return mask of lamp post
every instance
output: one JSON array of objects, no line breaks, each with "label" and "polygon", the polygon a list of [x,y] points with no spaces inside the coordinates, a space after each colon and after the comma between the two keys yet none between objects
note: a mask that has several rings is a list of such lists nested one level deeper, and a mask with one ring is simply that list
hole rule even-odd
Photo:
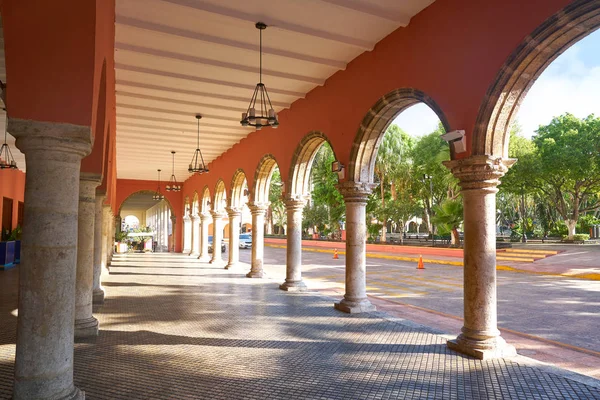
[{"label": "lamp post", "polygon": [[524,185],[522,185],[521,188],[521,209],[522,229],[522,237],[521,242],[523,243],[527,243],[527,238],[525,232],[525,211],[524,190]]},{"label": "lamp post", "polygon": [[432,176],[427,174],[423,174],[423,182],[424,184],[426,180],[429,180],[430,192],[431,197],[430,210],[430,218],[432,239],[434,244],[435,244],[435,232],[434,225],[432,220],[433,214],[433,204],[434,200],[433,191],[433,178]]}]

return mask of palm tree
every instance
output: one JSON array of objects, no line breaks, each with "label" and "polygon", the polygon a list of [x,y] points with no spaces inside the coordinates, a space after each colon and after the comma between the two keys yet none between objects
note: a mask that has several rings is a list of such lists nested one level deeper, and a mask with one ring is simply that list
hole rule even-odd
[{"label": "palm tree", "polygon": [[452,232],[452,245],[458,247],[460,244],[460,239],[458,231],[459,226],[463,223],[463,206],[462,199],[458,199],[446,199],[441,204],[434,207],[434,213],[433,222],[437,225],[443,227]]}]

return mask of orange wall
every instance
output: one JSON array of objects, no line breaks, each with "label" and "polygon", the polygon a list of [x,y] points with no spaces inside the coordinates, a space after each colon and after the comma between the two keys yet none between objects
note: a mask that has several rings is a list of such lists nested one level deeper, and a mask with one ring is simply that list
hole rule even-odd
[{"label": "orange wall", "polygon": [[[157,181],[118,179],[115,186],[116,193],[115,198],[115,213],[118,212],[123,202],[131,195],[140,191],[155,191],[157,187]],[[172,207],[173,214],[176,218],[176,224],[173,230],[175,237],[175,252],[182,252],[183,212],[183,201],[182,192],[167,192],[165,189],[166,183],[162,182],[160,191],[170,203]]]},{"label": "orange wall", "polygon": [[239,167],[246,173],[249,187],[253,188],[255,171],[262,156],[270,153],[276,158],[283,180],[287,180],[294,151],[304,136],[314,130],[322,131],[330,140],[335,154],[344,165],[348,165],[352,145],[361,122],[372,106],[387,93],[399,88],[416,88],[426,93],[441,107],[452,129],[465,129],[469,148],[478,111],[488,87],[492,84],[503,63],[520,42],[545,20],[570,3],[570,0],[438,0],[413,18],[408,27],[398,29],[379,42],[373,51],[364,53],[348,64],[346,70],[338,72],[328,79],[324,86],[316,88],[279,114],[280,126],[277,130],[268,128],[251,134],[214,161],[209,164],[210,173],[190,177],[184,184],[184,196],[193,197],[193,193],[208,185],[212,192],[218,179],[224,179],[229,194],[232,176]]},{"label": "orange wall", "polygon": [[4,196],[13,200],[13,209],[12,228],[15,229],[18,221],[18,202],[24,202],[25,180],[25,173],[19,170],[2,169],[4,170],[0,170],[0,217],[2,214],[2,199]]}]

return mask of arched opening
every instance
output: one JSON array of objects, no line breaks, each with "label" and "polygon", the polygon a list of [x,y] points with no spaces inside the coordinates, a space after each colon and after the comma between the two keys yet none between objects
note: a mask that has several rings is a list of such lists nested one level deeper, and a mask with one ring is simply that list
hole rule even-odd
[{"label": "arched opening", "polygon": [[173,248],[174,239],[172,222],[171,217],[173,214],[172,204],[166,198],[159,201],[153,200],[154,191],[144,190],[133,193],[121,203],[117,216],[121,218],[121,231],[116,238],[118,242],[127,246],[120,246],[120,251],[136,251],[141,252],[145,251],[166,252]]},{"label": "arched opening", "polygon": [[[250,194],[245,173],[239,168],[234,174],[231,184],[231,190],[230,205],[232,208],[239,209],[241,213],[240,218],[240,233],[243,234],[251,233],[252,221],[250,211],[247,205]],[[245,241],[249,238],[245,237]]]}]

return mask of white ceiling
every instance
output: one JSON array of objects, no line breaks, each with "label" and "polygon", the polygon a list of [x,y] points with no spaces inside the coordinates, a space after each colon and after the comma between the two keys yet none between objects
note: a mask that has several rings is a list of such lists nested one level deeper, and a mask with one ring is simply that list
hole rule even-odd
[{"label": "white ceiling", "polygon": [[116,41],[115,46],[117,105],[117,169],[119,178],[156,180],[156,169],[161,167],[168,179],[171,171],[171,150],[177,151],[175,172],[178,180],[183,181],[188,178],[187,166],[196,147],[196,114],[201,113],[200,146],[207,164],[254,130],[240,126],[239,121],[259,80],[259,33],[254,25],[258,20],[270,26],[263,32],[263,80],[268,90],[275,109],[279,112],[317,86],[324,84],[325,80],[363,52],[372,50],[377,42],[399,27],[407,25],[412,17],[435,0],[118,0],[116,12]]},{"label": "white ceiling", "polygon": [[[377,42],[399,27],[408,25],[410,18],[436,0],[117,0],[115,52],[117,104],[117,178],[155,180],[158,168],[163,169],[162,180],[167,180],[171,173],[171,150],[176,151],[175,174],[180,182],[190,177],[187,168],[196,147],[197,123],[194,115],[201,113],[200,146],[207,164],[252,132],[252,128],[240,126],[241,113],[245,111],[259,77],[259,33],[254,24],[260,20],[269,26],[263,33],[263,79],[275,109],[279,112],[317,86],[324,84],[325,80],[363,52],[372,50]],[[25,169],[24,157],[14,146],[14,139],[9,136],[9,144],[20,169]],[[0,79],[5,82],[3,39],[0,35]],[[0,131],[3,137],[4,117],[0,111]]]}]

